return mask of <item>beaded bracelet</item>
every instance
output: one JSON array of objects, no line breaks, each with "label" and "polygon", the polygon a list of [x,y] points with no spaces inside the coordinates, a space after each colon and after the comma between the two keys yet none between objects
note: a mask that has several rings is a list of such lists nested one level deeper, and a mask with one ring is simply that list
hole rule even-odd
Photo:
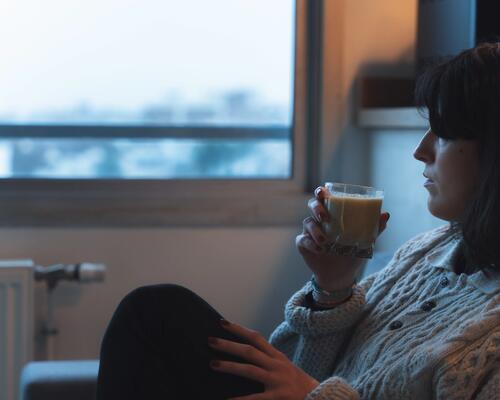
[{"label": "beaded bracelet", "polygon": [[312,295],[314,302],[320,306],[325,307],[332,307],[342,303],[351,297],[353,290],[352,286],[343,289],[332,291],[328,291],[319,287],[313,275],[311,279],[311,283],[313,290]]}]

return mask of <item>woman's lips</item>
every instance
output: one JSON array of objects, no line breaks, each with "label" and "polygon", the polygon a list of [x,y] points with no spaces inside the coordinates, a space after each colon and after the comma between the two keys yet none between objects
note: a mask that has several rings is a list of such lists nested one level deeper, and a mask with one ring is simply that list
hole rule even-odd
[{"label": "woman's lips", "polygon": [[424,181],[424,186],[434,185],[432,184],[434,183],[432,179],[427,176],[427,175],[424,171],[423,175],[426,179],[425,183]]}]

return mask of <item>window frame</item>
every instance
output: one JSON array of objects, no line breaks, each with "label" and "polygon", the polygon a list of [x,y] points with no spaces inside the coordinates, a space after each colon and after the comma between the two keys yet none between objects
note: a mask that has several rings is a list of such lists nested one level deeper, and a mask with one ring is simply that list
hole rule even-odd
[{"label": "window frame", "polygon": [[[332,98],[332,90],[322,87],[323,75],[323,35],[324,5],[323,1],[296,0],[295,21],[295,40],[292,135],[292,174],[290,179],[171,179],[167,180],[149,179],[54,179],[14,178],[0,179],[0,226],[42,226],[65,227],[75,226],[108,227],[135,226],[142,227],[219,225],[264,226],[297,225],[299,218],[307,214],[306,202],[315,186],[319,185],[321,172],[320,150],[321,132],[325,124],[321,111],[325,96]],[[12,136],[14,131],[16,136],[61,137],[79,134],[88,137],[112,135],[121,130],[124,138],[123,127],[6,126],[0,127],[0,137]],[[211,132],[210,137],[231,136],[230,128],[190,127],[180,129],[173,127],[152,127],[145,130],[141,137],[197,137],[202,130]],[[283,134],[278,127],[264,128],[237,128],[249,137],[263,137]],[[125,127],[125,133],[134,136],[133,128]],[[335,117],[336,113],[331,113],[330,119]]]}]

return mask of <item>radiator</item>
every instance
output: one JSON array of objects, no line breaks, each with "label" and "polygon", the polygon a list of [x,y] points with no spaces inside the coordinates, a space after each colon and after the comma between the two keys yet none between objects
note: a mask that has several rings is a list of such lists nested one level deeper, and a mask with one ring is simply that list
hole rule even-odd
[{"label": "radiator", "polygon": [[21,370],[25,363],[31,360],[33,356],[34,334],[33,330],[34,320],[33,302],[34,292],[34,263],[30,260],[0,260],[0,400],[17,400],[19,387],[19,379]]}]

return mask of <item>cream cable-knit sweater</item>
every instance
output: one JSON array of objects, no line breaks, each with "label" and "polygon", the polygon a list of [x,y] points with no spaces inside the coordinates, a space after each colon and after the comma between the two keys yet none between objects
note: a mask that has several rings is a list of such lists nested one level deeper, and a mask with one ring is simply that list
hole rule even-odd
[{"label": "cream cable-knit sweater", "polygon": [[461,239],[459,234],[450,232],[447,225],[415,237],[402,246],[383,270],[364,279],[355,289],[349,301],[330,310],[312,311],[305,307],[305,296],[311,289],[309,282],[289,300],[285,308],[285,320],[271,335],[270,342],[289,357],[292,361],[320,382],[319,386],[307,396],[305,400],[360,399],[500,399],[500,274],[495,273],[488,277],[482,272],[467,275],[454,273],[452,267]]}]

